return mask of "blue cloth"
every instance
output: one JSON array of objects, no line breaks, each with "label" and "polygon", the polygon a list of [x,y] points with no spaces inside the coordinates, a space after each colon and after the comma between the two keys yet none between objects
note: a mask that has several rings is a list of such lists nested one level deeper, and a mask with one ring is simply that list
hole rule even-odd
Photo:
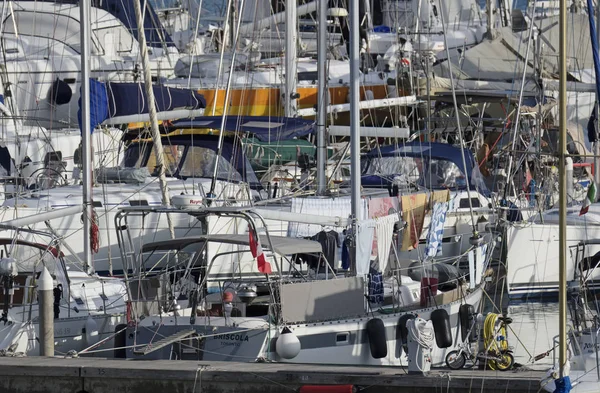
[{"label": "blue cloth", "polygon": [[378,25],[380,26],[375,26],[373,27],[373,31],[379,33],[389,33],[391,32],[391,28],[388,26],[382,25]]},{"label": "blue cloth", "polygon": [[564,376],[566,377],[559,378],[555,380],[555,387],[554,393],[567,393],[571,391],[572,387],[569,376]]},{"label": "blue cloth", "polygon": [[443,235],[446,216],[449,206],[447,202],[441,203],[437,202],[434,206],[427,236],[427,246],[425,254],[428,257],[432,258],[439,254],[441,256]]},{"label": "blue cloth", "polygon": [[[114,117],[148,113],[148,108],[145,87],[145,83],[108,83],[106,86],[106,92],[109,108],[109,116]],[[155,98],[155,103],[157,112],[162,112],[185,108],[191,110],[205,108],[206,104],[205,97],[191,89],[170,88],[165,86],[153,85],[153,91]]]},{"label": "blue cloth", "polygon": [[[108,96],[105,84],[94,79],[90,79],[89,83],[90,93],[90,122],[91,130],[88,130],[91,134],[96,127],[109,117],[108,108]],[[83,133],[82,127],[81,94],[78,101],[79,105],[78,113],[77,113],[80,132]]]},{"label": "blue cloth", "polygon": [[369,275],[369,302],[377,304],[383,303],[384,288],[383,285],[383,278],[382,274],[371,268]]},{"label": "blue cloth", "polygon": [[342,262],[342,269],[348,270],[350,267],[350,255],[348,245],[348,241],[344,241],[342,245],[342,254],[341,258]]},{"label": "blue cloth", "polygon": [[[108,118],[148,113],[147,97],[145,91],[145,85],[141,83],[104,83],[90,78],[90,101],[91,131]],[[206,102],[202,95],[190,89],[180,89],[153,85],[157,113],[184,108],[189,110],[205,108]],[[79,100],[78,118],[80,130],[82,126],[81,109],[81,94]]]}]

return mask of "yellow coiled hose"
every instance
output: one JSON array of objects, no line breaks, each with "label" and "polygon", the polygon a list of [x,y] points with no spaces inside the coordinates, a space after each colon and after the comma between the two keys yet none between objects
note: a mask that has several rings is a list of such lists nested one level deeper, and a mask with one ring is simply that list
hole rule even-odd
[{"label": "yellow coiled hose", "polygon": [[[489,352],[499,354],[508,349],[508,343],[506,339],[506,329],[504,325],[500,328],[498,334],[503,337],[499,340],[496,339],[495,328],[499,315],[494,313],[489,313],[484,322],[484,348]],[[489,359],[488,364],[489,369],[496,370],[496,361]]]}]

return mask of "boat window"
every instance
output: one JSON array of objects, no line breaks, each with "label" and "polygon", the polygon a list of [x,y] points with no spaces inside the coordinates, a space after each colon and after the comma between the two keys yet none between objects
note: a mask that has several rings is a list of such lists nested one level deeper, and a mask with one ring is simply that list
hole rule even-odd
[{"label": "boat window", "polygon": [[[128,147],[125,153],[122,167],[130,168],[139,168],[143,166],[147,167],[150,173],[156,174],[156,157],[155,152],[151,143],[135,143]],[[185,145],[165,145],[163,154],[166,167],[166,175],[171,176],[175,173],[177,169],[182,156],[185,149]]]},{"label": "boat window", "polygon": [[[401,185],[407,185],[419,183],[427,187],[436,188],[448,188],[450,189],[466,187],[465,176],[456,164],[448,160],[434,159],[428,159],[424,160],[417,158],[392,156],[394,157],[380,157],[372,158],[363,172],[363,175],[375,175],[387,177],[393,177],[395,182]],[[430,164],[423,166],[423,162]]]},{"label": "boat window", "polygon": [[399,182],[406,185],[417,182],[420,175],[419,164],[415,158],[409,157],[402,157],[392,156],[390,157],[377,157],[370,160],[368,165],[363,172],[364,175],[393,176]]},{"label": "boat window", "polygon": [[128,30],[123,25],[117,25],[100,29],[95,29],[94,32],[98,40],[103,46],[106,51],[109,47],[109,45],[113,45],[117,53],[131,52],[133,49],[134,39]]},{"label": "boat window", "polygon": [[466,187],[466,183],[464,175],[455,163],[445,160],[432,159],[428,170],[424,171],[423,178],[425,186],[433,188],[447,188],[451,189],[458,188],[462,188]]},{"label": "boat window", "polygon": [[[13,14],[7,17],[4,24],[5,34],[36,37],[47,40],[58,41],[68,46],[75,51],[80,53],[80,24],[78,20],[68,16],[45,12],[35,11],[16,10]],[[92,41],[92,45],[91,50],[92,54],[99,54],[97,43]],[[40,49],[43,45],[34,45],[32,46]],[[14,23],[9,19],[14,17]]]},{"label": "boat window", "polygon": [[[167,176],[172,176],[177,170],[184,151],[185,149],[185,145],[164,145],[163,159],[165,164],[165,170]],[[152,174],[157,173],[157,167],[155,150],[153,148],[145,165]]]},{"label": "boat window", "polygon": [[51,252],[34,247],[22,245],[15,245],[9,253],[2,250],[1,256],[8,255],[16,259],[18,271],[23,273],[27,273],[35,271],[40,271],[42,266],[46,266],[50,274],[54,275],[56,272],[57,259],[51,254]]},{"label": "boat window", "polygon": [[[183,177],[212,177],[214,172],[214,167],[216,160],[216,154],[214,150],[199,146],[191,146],[188,151],[180,171],[179,175]],[[232,166],[230,162],[223,158],[218,160],[217,178],[235,181],[242,181],[242,177],[238,171]]]}]

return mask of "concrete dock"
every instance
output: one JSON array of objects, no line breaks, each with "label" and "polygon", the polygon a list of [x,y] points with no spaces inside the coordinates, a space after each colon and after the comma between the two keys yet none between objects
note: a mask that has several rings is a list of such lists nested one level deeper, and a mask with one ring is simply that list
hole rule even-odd
[{"label": "concrete dock", "polygon": [[508,371],[504,372],[473,370],[462,370],[454,371],[434,370],[427,376],[408,375],[404,369],[396,367],[359,367],[287,364],[283,363],[216,363],[185,361],[134,361],[93,358],[77,358],[73,359],[32,357],[0,357],[0,393],[38,393],[152,393],[156,392],[183,393],[201,392],[206,393],[287,393],[298,390],[304,385],[354,385],[357,392],[421,392],[474,392],[497,393],[503,392],[536,393],[540,390],[540,381],[545,373],[538,371]]}]

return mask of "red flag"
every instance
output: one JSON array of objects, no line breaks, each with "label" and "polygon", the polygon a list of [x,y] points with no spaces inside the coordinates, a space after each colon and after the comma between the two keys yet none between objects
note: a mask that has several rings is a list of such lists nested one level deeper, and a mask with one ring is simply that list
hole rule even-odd
[{"label": "red flag", "polygon": [[249,228],[249,244],[251,252],[253,257],[256,258],[259,272],[266,274],[272,273],[271,267],[270,263],[266,261],[261,245],[255,232],[252,228]]}]

